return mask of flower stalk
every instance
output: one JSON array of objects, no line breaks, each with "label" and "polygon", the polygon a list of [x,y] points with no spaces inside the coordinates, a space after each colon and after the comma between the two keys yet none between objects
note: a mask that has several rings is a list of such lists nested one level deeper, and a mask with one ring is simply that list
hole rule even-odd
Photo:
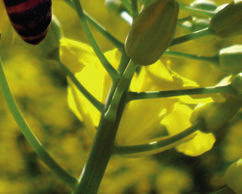
[{"label": "flower stalk", "polygon": [[178,144],[191,139],[192,138],[196,135],[195,133],[198,129],[203,128],[203,122],[202,120],[197,123],[193,125],[185,130],[175,135],[169,137],[159,138],[148,143],[147,144],[131,145],[124,146],[120,145],[116,145],[114,149],[114,154],[134,157],[135,156],[143,156],[147,154],[150,155],[150,154],[159,153],[163,151],[165,151],[172,148]]},{"label": "flower stalk", "polygon": [[211,63],[217,65],[219,64],[219,57],[217,55],[213,56],[204,56],[196,55],[185,53],[173,51],[164,51],[166,52],[162,55],[165,56],[174,57],[188,59],[197,60]]},{"label": "flower stalk", "polygon": [[163,91],[145,92],[129,92],[127,97],[127,101],[139,100],[144,99],[163,98],[179,96],[186,95],[195,95],[206,94],[223,93],[227,93],[234,94],[235,92],[231,86],[231,84],[229,84],[229,85],[213,87],[199,88],[189,89],[177,90]]},{"label": "flower stalk", "polygon": [[169,46],[169,47],[179,44],[192,40],[197,39],[201,37],[207,36],[209,35],[213,35],[214,33],[210,28],[206,28],[201,30],[185,35],[180,37],[178,37],[174,39],[173,40]]}]

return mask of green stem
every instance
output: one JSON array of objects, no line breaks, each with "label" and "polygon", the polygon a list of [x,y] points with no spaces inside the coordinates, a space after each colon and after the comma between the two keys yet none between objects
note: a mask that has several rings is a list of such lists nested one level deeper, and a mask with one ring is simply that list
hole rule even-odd
[{"label": "green stem", "polygon": [[181,2],[177,2],[179,3],[179,7],[184,10],[185,10],[194,15],[199,16],[212,17],[217,13],[214,11],[210,11],[202,9],[195,8],[185,4]]},{"label": "green stem", "polygon": [[2,89],[3,95],[13,116],[21,131],[30,145],[31,145],[33,149],[41,159],[49,168],[52,171],[60,178],[69,186],[73,189],[77,183],[77,180],[62,168],[48,153],[43,147],[38,139],[31,130],[27,123],[24,119],[12,95],[5,76],[1,61],[0,62],[0,85]]},{"label": "green stem", "polygon": [[162,140],[157,139],[150,142],[146,144],[135,145],[125,146],[115,146],[114,150],[114,154],[129,156],[143,156],[148,154],[152,154],[162,152],[166,150],[170,149],[179,144],[182,143],[188,139],[186,138],[191,138],[194,136],[190,136],[204,125],[202,121],[200,121],[200,122],[177,134],[169,137],[163,138],[159,138]]},{"label": "green stem", "polygon": [[112,120],[112,121],[116,120],[116,115],[117,117],[118,111],[117,113],[119,103],[123,94],[129,85],[131,79],[137,67],[137,65],[133,63],[132,59],[127,66],[120,79],[117,85],[116,90],[115,90],[112,98],[111,101],[110,105],[107,107],[107,111],[105,113],[105,118],[108,120]]},{"label": "green stem", "polygon": [[74,194],[92,194],[97,193],[100,184],[104,174],[106,168],[112,153],[113,148],[114,144],[115,138],[121,117],[120,111],[121,113],[124,108],[123,98],[122,98],[127,91],[129,86],[130,81],[132,77],[136,67],[133,63],[129,63],[129,64],[124,71],[117,84],[113,85],[114,89],[109,90],[114,94],[110,95],[107,101],[107,105],[103,114],[102,115],[98,128],[97,134],[94,141],[88,160],[80,176],[79,183],[74,192]]},{"label": "green stem", "polygon": [[[90,16],[84,11],[84,14],[86,18],[91,24],[94,28],[98,30],[102,35],[103,33],[103,36],[107,38],[115,47],[119,49],[119,51],[123,53],[124,51],[124,46],[122,42],[117,39],[112,35],[100,24],[94,19]],[[70,0],[65,0],[65,1],[70,7],[74,9],[74,6],[72,1]]]},{"label": "green stem", "polygon": [[174,39],[173,40],[169,46],[169,47],[179,44],[192,40],[197,39],[201,37],[209,35],[213,35],[214,33],[210,28],[206,28],[192,33],[190,34],[185,35],[180,37],[178,37]]},{"label": "green stem", "polygon": [[215,56],[201,56],[185,53],[178,52],[172,51],[164,51],[166,52],[162,55],[165,56],[178,57],[180,58],[191,59],[203,61],[218,65],[219,63],[219,59],[217,55]]},{"label": "green stem", "polygon": [[65,65],[60,62],[59,63],[60,66],[66,74],[77,88],[89,101],[94,106],[101,112],[103,111],[104,107],[104,105],[99,101],[84,87],[77,79],[73,74]]},{"label": "green stem", "polygon": [[88,39],[95,53],[99,59],[103,66],[104,67],[111,77],[113,81],[115,81],[119,78],[119,74],[108,61],[99,47],[94,37],[91,32],[87,23],[86,17],[84,13],[81,5],[79,0],[73,0],[73,3],[76,11],[79,17],[84,31],[87,36]]},{"label": "green stem", "polygon": [[137,0],[131,0],[132,12],[132,16],[134,20],[138,15],[139,14],[138,11],[138,7]]},{"label": "green stem", "polygon": [[138,100],[144,99],[161,98],[178,96],[187,95],[198,95],[203,94],[222,93],[229,93],[234,94],[234,90],[231,87],[231,85],[227,85],[225,86],[210,87],[202,88],[189,89],[179,90],[162,91],[146,92],[129,92],[127,97],[127,101]]}]

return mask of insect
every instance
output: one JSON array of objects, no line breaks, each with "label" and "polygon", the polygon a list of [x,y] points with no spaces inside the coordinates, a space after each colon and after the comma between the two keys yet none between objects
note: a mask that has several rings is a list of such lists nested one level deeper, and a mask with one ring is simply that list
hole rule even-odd
[{"label": "insect", "polygon": [[50,24],[52,15],[51,10],[51,0],[4,0],[4,2],[6,9],[8,15],[13,26],[15,30],[25,42],[35,45],[39,44],[45,37],[47,33],[49,24]]}]

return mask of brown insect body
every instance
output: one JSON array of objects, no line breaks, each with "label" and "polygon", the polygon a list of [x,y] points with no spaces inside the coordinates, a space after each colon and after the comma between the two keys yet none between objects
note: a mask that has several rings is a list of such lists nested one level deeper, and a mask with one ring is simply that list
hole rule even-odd
[{"label": "brown insect body", "polygon": [[45,37],[47,33],[48,27],[51,21],[52,14],[51,13],[51,0],[4,0],[4,2],[6,9],[8,15],[14,28],[16,31],[21,37],[25,42],[36,45],[40,43]]}]

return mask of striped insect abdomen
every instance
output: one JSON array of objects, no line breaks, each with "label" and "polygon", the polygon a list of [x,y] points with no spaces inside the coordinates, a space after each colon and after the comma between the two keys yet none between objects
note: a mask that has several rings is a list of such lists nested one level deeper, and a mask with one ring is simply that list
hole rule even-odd
[{"label": "striped insect abdomen", "polygon": [[37,45],[39,43],[43,40],[46,35],[48,28],[49,25],[51,21],[51,0],[4,0],[4,3],[6,7],[7,13],[16,32],[21,36],[23,40],[31,44]]}]

